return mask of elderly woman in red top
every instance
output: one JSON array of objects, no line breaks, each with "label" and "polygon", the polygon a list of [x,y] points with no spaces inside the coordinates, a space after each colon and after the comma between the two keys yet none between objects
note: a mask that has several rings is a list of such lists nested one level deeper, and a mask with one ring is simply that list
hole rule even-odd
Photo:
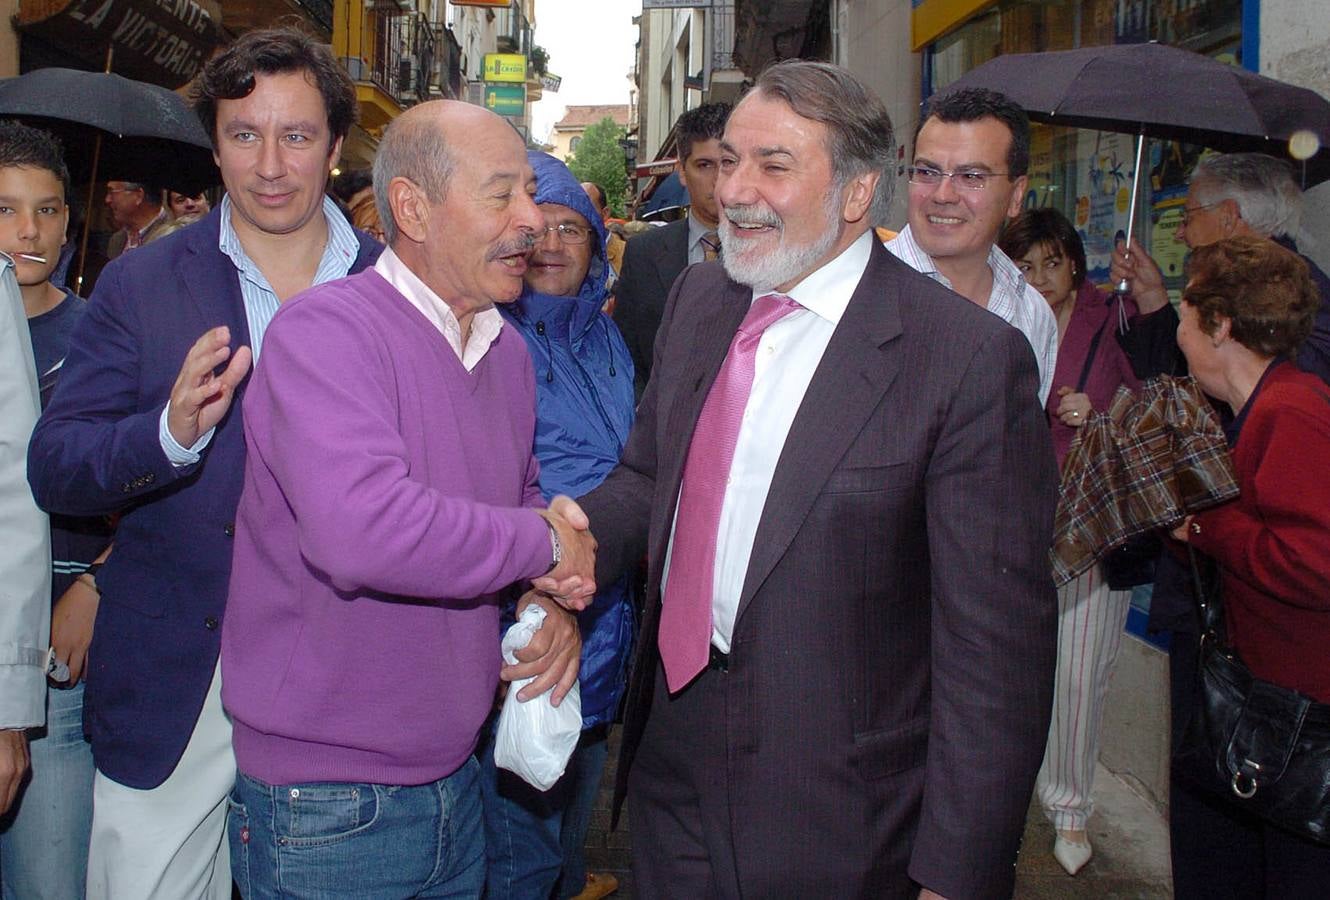
[{"label": "elderly woman in red top", "polygon": [[[1191,371],[1207,394],[1229,405],[1236,417],[1228,428],[1241,495],[1230,503],[1192,516],[1173,534],[1213,558],[1219,566],[1228,639],[1256,677],[1299,691],[1323,703],[1330,703],[1330,450],[1330,396],[1324,383],[1289,362],[1310,332],[1320,300],[1302,259],[1271,241],[1254,238],[1231,238],[1193,251],[1176,334]],[[1179,897],[1325,897],[1330,883],[1330,847],[1316,845],[1219,804],[1205,824],[1207,840],[1173,848]]]},{"label": "elderly woman in red top", "polygon": [[[1092,854],[1086,825],[1092,809],[1092,788],[1101,731],[1103,702],[1130,605],[1130,590],[1112,590],[1098,565],[1059,589],[1059,647],[1049,739],[1036,787],[1042,808],[1056,829],[1053,855],[1069,874],[1076,874]],[[1137,313],[1131,298],[1106,296],[1087,279],[1083,243],[1071,223],[1057,210],[1046,208],[1025,211],[1007,225],[999,245],[1050,305],[1058,325],[1059,341],[1052,391],[1047,408],[1057,460],[1061,467],[1075,436],[1093,410],[1106,410],[1119,385],[1137,386],[1132,368],[1115,337],[1119,317],[1129,318]]]}]

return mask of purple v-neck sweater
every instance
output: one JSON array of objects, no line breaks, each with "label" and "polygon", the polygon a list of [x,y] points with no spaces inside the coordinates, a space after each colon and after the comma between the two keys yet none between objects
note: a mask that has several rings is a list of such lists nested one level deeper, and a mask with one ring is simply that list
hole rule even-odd
[{"label": "purple v-neck sweater", "polygon": [[282,305],[265,336],[263,356],[245,391],[246,476],[235,528],[233,566],[222,640],[223,702],[233,718],[235,754],[240,771],[272,784],[331,780],[413,786],[453,773],[469,755],[494,697],[499,665],[497,591],[548,569],[551,551],[547,525],[529,506],[541,505],[532,449],[535,405],[532,367],[522,337],[506,327],[470,374],[436,328],[374,270],[316,287]]}]

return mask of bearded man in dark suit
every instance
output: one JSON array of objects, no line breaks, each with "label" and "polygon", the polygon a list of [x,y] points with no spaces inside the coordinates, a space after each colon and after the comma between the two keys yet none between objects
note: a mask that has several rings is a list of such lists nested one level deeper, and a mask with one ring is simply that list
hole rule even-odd
[{"label": "bearded man in dark suit", "polygon": [[620,774],[632,817],[635,880],[644,897],[914,897],[995,898],[1011,895],[1018,847],[1050,715],[1057,609],[1047,561],[1057,478],[1046,424],[1035,400],[1039,372],[1028,343],[1017,329],[896,261],[870,232],[885,219],[895,158],[891,124],[881,102],[844,69],[796,60],[768,69],[728,119],[717,187],[723,262],[691,266],[677,281],[664,308],[651,380],[619,468],[580,502],[599,541],[602,571],[619,571],[647,550],[650,572],[640,655],[630,689]]}]

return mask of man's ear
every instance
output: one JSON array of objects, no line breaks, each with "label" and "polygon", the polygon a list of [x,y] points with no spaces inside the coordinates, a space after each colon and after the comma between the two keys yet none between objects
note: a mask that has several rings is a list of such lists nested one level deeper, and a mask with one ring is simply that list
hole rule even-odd
[{"label": "man's ear", "polygon": [[882,173],[869,171],[854,177],[848,183],[842,206],[842,215],[846,222],[856,223],[862,220],[870,211],[877,187]]},{"label": "man's ear", "polygon": [[1007,212],[1007,218],[1014,218],[1022,212],[1026,192],[1028,185],[1028,176],[1023,175],[1014,180],[1012,187],[1012,193]]},{"label": "man's ear", "polygon": [[328,169],[330,173],[332,169],[336,168],[340,160],[340,154],[343,143],[343,138],[339,137],[331,144],[328,163]]},{"label": "man's ear", "polygon": [[399,233],[415,243],[424,243],[430,214],[430,206],[422,190],[410,180],[402,176],[398,176],[389,181],[388,194],[390,208]]}]

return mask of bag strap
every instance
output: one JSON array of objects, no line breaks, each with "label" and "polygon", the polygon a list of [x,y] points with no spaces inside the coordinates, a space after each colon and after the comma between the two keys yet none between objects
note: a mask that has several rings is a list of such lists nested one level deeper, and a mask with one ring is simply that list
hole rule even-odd
[{"label": "bag strap", "polygon": [[1218,592],[1206,592],[1204,581],[1200,568],[1200,557],[1191,544],[1187,542],[1187,550],[1190,562],[1193,591],[1198,606],[1203,640],[1213,640],[1219,643],[1224,642],[1223,611]]},{"label": "bag strap", "polygon": [[1106,323],[1104,323],[1099,330],[1097,330],[1093,337],[1077,383],[1076,390],[1077,393],[1082,393],[1088,380],[1098,347],[1100,343]]}]

